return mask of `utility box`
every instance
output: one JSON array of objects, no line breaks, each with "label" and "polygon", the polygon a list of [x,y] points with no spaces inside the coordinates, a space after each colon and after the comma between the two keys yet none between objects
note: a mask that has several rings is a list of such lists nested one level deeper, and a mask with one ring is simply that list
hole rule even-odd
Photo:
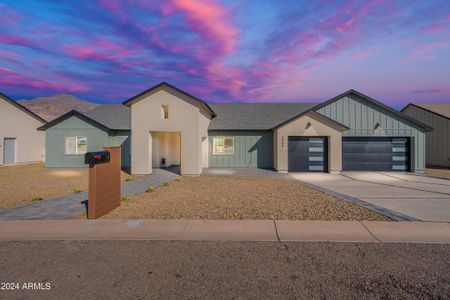
[{"label": "utility box", "polygon": [[88,211],[87,215],[88,219],[96,219],[116,208],[120,206],[121,188],[121,184],[120,180],[121,176],[121,147],[107,147],[103,151],[86,153],[85,157],[85,161],[89,166],[89,180],[88,203]]}]

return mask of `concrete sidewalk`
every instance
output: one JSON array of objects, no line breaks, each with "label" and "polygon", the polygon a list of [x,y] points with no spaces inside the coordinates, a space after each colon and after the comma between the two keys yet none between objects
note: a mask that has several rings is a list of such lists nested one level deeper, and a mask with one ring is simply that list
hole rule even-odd
[{"label": "concrete sidewalk", "polygon": [[188,240],[219,241],[321,241],[344,242],[389,242],[412,243],[439,243],[450,244],[450,223],[414,222],[337,221],[309,221],[237,220],[82,220],[78,221],[58,220],[51,221],[47,220],[15,220],[13,221],[0,221],[0,241],[45,240]]}]

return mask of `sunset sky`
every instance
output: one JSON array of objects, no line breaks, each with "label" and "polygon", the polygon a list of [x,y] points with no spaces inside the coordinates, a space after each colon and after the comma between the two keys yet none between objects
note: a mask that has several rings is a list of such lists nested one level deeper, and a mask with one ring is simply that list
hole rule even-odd
[{"label": "sunset sky", "polygon": [[408,102],[450,102],[450,1],[383,1],[379,0],[355,1],[264,1],[230,1],[175,0],[155,1],[141,0],[119,1],[110,0],[66,1],[0,1],[0,91],[14,99],[53,95],[63,91],[93,102],[120,102],[162,81],[166,81],[208,102],[321,102],[352,88],[399,109]]}]

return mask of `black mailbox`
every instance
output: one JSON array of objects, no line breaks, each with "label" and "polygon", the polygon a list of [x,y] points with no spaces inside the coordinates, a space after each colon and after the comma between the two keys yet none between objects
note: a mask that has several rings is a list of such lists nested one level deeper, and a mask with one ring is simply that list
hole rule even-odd
[{"label": "black mailbox", "polygon": [[106,163],[110,161],[110,153],[107,151],[100,151],[96,152],[87,152],[85,155],[85,164],[90,164],[88,165],[92,166],[96,164]]}]

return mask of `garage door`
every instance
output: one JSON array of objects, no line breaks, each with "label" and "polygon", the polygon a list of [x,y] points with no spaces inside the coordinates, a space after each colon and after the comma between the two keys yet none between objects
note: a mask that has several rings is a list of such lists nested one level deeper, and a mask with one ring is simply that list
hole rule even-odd
[{"label": "garage door", "polygon": [[343,171],[409,171],[410,159],[409,161],[410,151],[410,147],[409,138],[362,137],[343,137]]},{"label": "garage door", "polygon": [[288,172],[327,172],[328,170],[327,137],[308,137],[290,136],[288,139]]}]

